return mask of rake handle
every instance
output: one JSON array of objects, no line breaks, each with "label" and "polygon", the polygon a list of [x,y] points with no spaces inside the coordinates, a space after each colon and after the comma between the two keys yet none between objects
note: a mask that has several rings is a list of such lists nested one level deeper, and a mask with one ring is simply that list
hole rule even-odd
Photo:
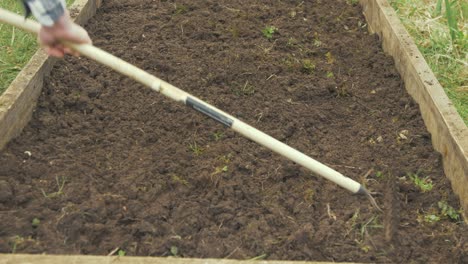
[{"label": "rake handle", "polygon": [[[325,178],[354,193],[368,194],[368,191],[359,183],[345,176],[331,168],[317,161],[289,146],[247,124],[232,116],[216,108],[172,85],[127,62],[104,51],[90,44],[76,44],[64,42],[65,45],[87,57],[109,67],[122,74],[127,76],[168,97],[176,101],[183,103],[208,116],[255,142],[266,147],[275,152]],[[36,22],[26,19],[16,14],[0,8],[0,21],[32,33],[37,34],[41,26]]]}]

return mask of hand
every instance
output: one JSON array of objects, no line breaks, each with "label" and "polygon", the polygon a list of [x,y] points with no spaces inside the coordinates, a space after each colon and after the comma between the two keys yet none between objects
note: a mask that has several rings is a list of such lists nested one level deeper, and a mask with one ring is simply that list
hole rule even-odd
[{"label": "hand", "polygon": [[81,27],[73,22],[70,17],[68,12],[64,12],[66,13],[56,21],[55,24],[50,27],[42,26],[38,35],[38,41],[39,43],[49,55],[62,58],[66,54],[70,54],[76,56],[80,54],[67,47],[60,43],[60,41],[66,41],[78,44],[91,44],[92,42],[86,30]]}]

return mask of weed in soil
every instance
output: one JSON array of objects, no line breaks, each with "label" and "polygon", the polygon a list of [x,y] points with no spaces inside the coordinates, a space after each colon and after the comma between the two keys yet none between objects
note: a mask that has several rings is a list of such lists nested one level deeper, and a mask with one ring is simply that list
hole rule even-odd
[{"label": "weed in soil", "polygon": [[204,149],[198,145],[198,144],[195,140],[194,142],[189,144],[189,148],[195,156],[200,156],[204,151]]},{"label": "weed in soil", "polygon": [[42,188],[41,191],[42,193],[45,198],[55,198],[59,196],[64,194],[63,191],[64,185],[65,187],[66,180],[64,177],[60,177],[60,180],[58,176],[55,177],[57,188],[59,189],[55,192],[47,194]]},{"label": "weed in soil", "polygon": [[36,218],[34,218],[31,223],[31,226],[34,228],[38,228],[40,224],[41,220],[40,222],[40,219]]},{"label": "weed in soil", "polygon": [[272,39],[274,34],[278,32],[278,29],[276,27],[272,26],[266,26],[262,31],[263,36],[268,39]]},{"label": "weed in soil", "polygon": [[311,61],[313,60],[308,59],[304,59],[302,62],[302,71],[305,73],[309,74],[313,74],[315,69],[316,69],[316,65]]},{"label": "weed in soil", "polygon": [[439,201],[438,204],[439,210],[440,208],[440,214],[444,217],[448,218],[454,221],[459,221],[461,220],[460,213],[459,211],[455,210],[452,206],[448,205],[446,201]]},{"label": "weed in soil", "polygon": [[424,177],[420,177],[419,174],[419,172],[415,173],[408,173],[407,175],[414,184],[416,186],[423,192],[427,192],[432,190],[433,189],[433,185],[432,181],[428,176]]}]

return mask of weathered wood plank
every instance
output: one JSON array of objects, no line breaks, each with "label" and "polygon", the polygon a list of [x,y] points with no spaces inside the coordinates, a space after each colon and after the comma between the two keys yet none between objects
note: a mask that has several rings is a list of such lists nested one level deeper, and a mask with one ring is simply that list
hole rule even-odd
[{"label": "weathered wood plank", "polygon": [[467,221],[468,203],[468,129],[431,70],[409,34],[401,23],[396,13],[386,0],[360,0],[364,13],[371,31],[376,33],[380,36],[384,50],[394,58],[396,66],[404,81],[407,91],[419,105],[425,125],[432,136],[433,147],[442,154],[445,175],[450,179],[454,192],[459,196],[464,212],[465,221]]},{"label": "weathered wood plank", "polygon": [[130,257],[108,256],[81,256],[73,255],[75,256],[59,255],[32,255],[20,254],[14,255],[0,254],[0,264],[16,264],[20,263],[27,264],[64,264],[62,263],[71,264],[79,263],[94,264],[110,264],[114,263],[125,264],[199,264],[330,264],[333,262],[298,261],[276,261],[254,260],[239,260],[217,259],[201,259],[179,258],[144,257]]}]

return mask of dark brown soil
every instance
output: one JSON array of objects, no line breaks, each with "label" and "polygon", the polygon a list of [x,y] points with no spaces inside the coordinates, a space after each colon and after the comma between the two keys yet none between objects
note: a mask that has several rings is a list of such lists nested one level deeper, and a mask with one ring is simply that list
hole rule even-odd
[{"label": "dark brown soil", "polygon": [[[419,263],[467,263],[467,227],[458,221],[450,219],[437,204],[442,201],[458,210],[460,206],[443,172],[440,155],[434,151],[417,106],[406,92],[391,59],[382,52],[378,38],[368,34],[360,8],[343,0],[332,1],[150,0],[108,0],[87,26],[96,45],[199,97],[365,185],[373,192],[383,212],[376,211],[365,197],[356,196],[229,130],[200,114],[87,59],[69,58],[58,63],[47,81],[33,118],[20,137],[10,143],[0,156],[0,252],[105,255],[119,247],[129,255],[248,259],[253,258],[296,260]],[[423,192],[409,179],[413,173],[432,180],[433,190]],[[268,39],[261,32],[268,25],[279,29]]]}]

